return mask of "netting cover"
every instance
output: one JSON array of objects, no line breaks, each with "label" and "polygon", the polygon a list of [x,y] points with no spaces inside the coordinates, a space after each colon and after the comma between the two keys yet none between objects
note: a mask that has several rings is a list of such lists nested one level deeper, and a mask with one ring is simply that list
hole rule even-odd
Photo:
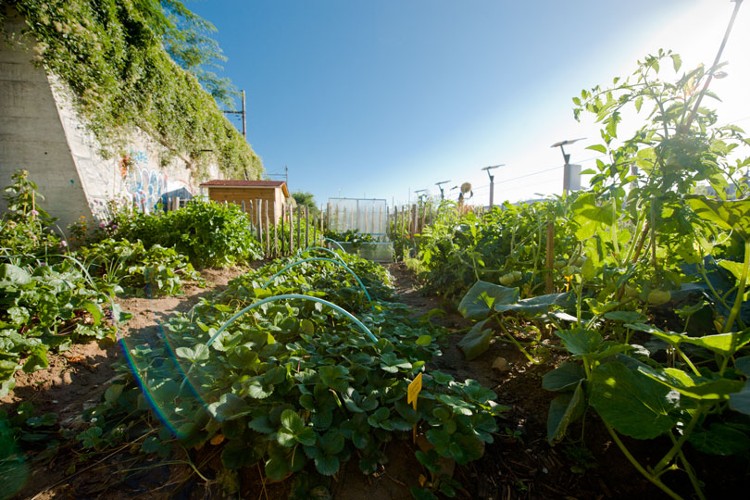
[{"label": "netting cover", "polygon": [[380,199],[334,198],[329,198],[327,209],[327,220],[329,229],[336,232],[356,231],[363,234],[368,234],[381,240],[386,239],[388,210],[386,200]]}]

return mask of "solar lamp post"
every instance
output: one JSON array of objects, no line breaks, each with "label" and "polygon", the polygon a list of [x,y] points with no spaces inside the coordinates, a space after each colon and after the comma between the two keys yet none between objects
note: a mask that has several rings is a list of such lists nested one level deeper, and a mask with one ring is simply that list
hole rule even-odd
[{"label": "solar lamp post", "polygon": [[566,145],[572,144],[586,138],[576,138],[578,139],[567,140],[567,139],[556,143],[550,146],[553,148],[559,147],[562,153],[564,160],[563,189],[563,195],[567,195],[567,194],[570,189],[570,184],[571,178],[570,171],[571,167],[570,162],[570,154],[565,152],[564,147]]},{"label": "solar lamp post", "polygon": [[504,164],[500,164],[494,165],[484,167],[480,170],[486,171],[489,177],[490,181],[490,189],[489,208],[492,209],[494,202],[494,176],[491,172],[491,170],[506,165]]},{"label": "solar lamp post", "polygon": [[441,181],[436,183],[435,185],[439,187],[441,200],[444,200],[444,188],[441,186],[450,182],[452,181],[449,180],[445,180],[447,181]]}]

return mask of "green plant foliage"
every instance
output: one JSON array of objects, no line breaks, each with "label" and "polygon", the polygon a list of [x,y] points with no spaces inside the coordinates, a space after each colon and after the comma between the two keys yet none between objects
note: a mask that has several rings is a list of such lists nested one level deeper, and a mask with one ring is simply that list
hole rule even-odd
[{"label": "green plant foliage", "polygon": [[[715,112],[701,104],[706,80],[717,68],[701,67],[682,73],[680,57],[662,50],[642,60],[630,78],[616,78],[609,88],[595,87],[574,98],[576,116],[589,112],[602,124],[601,141],[588,148],[603,155],[587,173],[592,176],[590,189],[531,206],[509,207],[482,215],[441,207],[434,223],[417,236],[417,253],[428,289],[452,298],[463,297],[457,309],[476,324],[459,343],[468,359],[482,355],[497,330],[535,361],[528,348],[541,339],[541,333],[528,342],[529,333],[553,331],[569,359],[544,377],[542,386],[557,393],[548,413],[548,440],[552,444],[562,441],[589,411],[598,414],[614,442],[645,477],[671,498],[680,498],[662,479],[667,472],[684,471],[697,498],[704,498],[703,487],[690,460],[704,452],[746,460],[750,433],[748,401],[750,303],[747,290],[750,277],[750,234],[748,230],[747,138],[738,126],[718,126]],[[660,438],[672,446],[659,461],[646,467],[630,451],[620,435],[645,440]],[[625,110],[645,114],[644,124],[629,137],[618,137]],[[553,223],[554,262],[544,259],[545,232]],[[661,77],[669,65],[678,75],[673,83]],[[554,294],[540,292],[550,272]]]},{"label": "green plant foliage", "polygon": [[45,198],[37,191],[37,185],[28,176],[28,172],[24,170],[18,170],[12,176],[12,184],[6,187],[3,194],[7,207],[0,221],[0,252],[5,255],[43,256],[49,253],[57,253],[63,250],[64,241],[51,231],[51,227],[54,221],[38,204]]},{"label": "green plant foliage", "polygon": [[157,244],[146,250],[140,241],[133,243],[125,239],[121,240],[106,239],[83,248],[80,252],[91,274],[103,280],[129,295],[144,296],[175,295],[182,292],[183,280],[203,283],[201,276],[184,257],[171,248],[165,248]]},{"label": "green plant foliage", "polygon": [[[225,82],[202,69],[205,59],[193,60],[187,56],[200,54],[210,39],[200,35],[209,25],[186,9],[180,1],[90,0],[4,0],[0,6],[13,6],[24,16],[28,33],[37,41],[36,52],[39,62],[63,80],[73,92],[77,106],[92,130],[112,155],[122,146],[118,141],[134,128],[141,128],[174,153],[188,157],[198,179],[208,177],[207,162],[213,157],[227,177],[259,178],[262,169],[261,162],[241,135],[224,116],[211,95],[204,90],[196,77],[178,66],[165,49],[191,69],[195,69],[218,98],[226,97]],[[211,155],[201,153],[211,149]]]},{"label": "green plant foliage", "polygon": [[112,288],[94,282],[83,265],[72,256],[61,253],[66,250],[65,242],[53,233],[48,225],[54,222],[36,203],[43,197],[36,191],[36,186],[25,171],[18,171],[13,176],[14,183],[4,190],[8,208],[0,222],[0,333],[0,395],[6,395],[14,386],[14,373],[20,369],[30,372],[49,366],[47,354],[50,350],[67,349],[73,342],[110,336],[114,333],[113,320],[119,320],[120,314],[112,302]]},{"label": "green plant foliage", "polygon": [[114,312],[109,295],[97,289],[79,265],[71,260],[63,260],[55,264],[41,263],[37,266],[20,266],[8,263],[0,264],[0,394],[5,395],[13,386],[13,376],[17,368],[29,372],[48,366],[47,353],[50,349],[65,349],[73,343],[89,338],[103,338],[114,334],[114,329],[109,319]]},{"label": "green plant foliage", "polygon": [[262,251],[254,235],[250,221],[246,213],[236,204],[222,204],[211,201],[192,200],[186,207],[163,214],[145,214],[137,212],[121,212],[115,215],[115,224],[117,228],[113,237],[136,241],[141,241],[147,250],[156,245],[173,249],[187,257],[191,264],[197,267],[224,267],[238,263],[243,263],[262,258]]},{"label": "green plant foliage", "polygon": [[[269,479],[281,480],[306,468],[326,477],[337,473],[345,462],[356,457],[363,472],[371,474],[384,459],[383,448],[390,440],[409,437],[415,425],[440,455],[464,463],[479,458],[497,430],[496,418],[504,409],[492,401],[496,395],[473,380],[458,382],[445,373],[424,371],[425,363],[440,353],[436,339],[444,333],[427,322],[411,319],[408,307],[380,300],[371,305],[351,275],[330,261],[310,261],[291,268],[271,280],[289,261],[277,261],[233,280],[225,291],[199,303],[191,312],[172,321],[167,327],[166,342],[131,348],[132,363],[151,401],[185,446],[203,446],[221,435],[223,464],[230,469],[261,463]],[[301,292],[341,304],[357,316],[379,339],[374,342],[334,310],[306,301],[268,302],[237,318],[235,312],[261,298]],[[356,269],[362,282],[372,284],[385,273],[382,267],[354,256],[339,254],[350,269]],[[423,387],[416,410],[407,401],[407,388],[412,378],[423,371]],[[376,299],[391,295],[381,281],[380,289],[374,287],[369,291]],[[215,332],[233,316],[235,322],[214,340]]]},{"label": "green plant foliage", "polygon": [[[555,223],[555,250],[559,268],[575,266],[580,257],[580,249],[575,243],[572,232],[574,228],[565,215],[565,204],[557,201],[545,201],[540,203],[515,205],[506,204],[489,212],[481,214],[457,209],[453,204],[446,202],[440,206],[435,220],[417,238],[420,278],[425,282],[425,290],[453,299],[462,296],[478,280],[490,282],[518,288],[522,297],[534,296],[544,284],[544,266],[547,226],[551,222]],[[562,271],[554,275],[558,286],[562,285],[564,276]]]},{"label": "green plant foliage", "polygon": [[314,194],[307,192],[298,191],[291,194],[298,206],[307,208],[309,214],[313,216],[317,216],[320,214],[320,210],[317,205],[314,198]]}]

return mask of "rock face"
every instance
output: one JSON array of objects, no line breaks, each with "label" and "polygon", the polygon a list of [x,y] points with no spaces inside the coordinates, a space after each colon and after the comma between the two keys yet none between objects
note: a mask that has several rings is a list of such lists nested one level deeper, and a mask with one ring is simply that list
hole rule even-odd
[{"label": "rock face", "polygon": [[[183,158],[140,130],[133,130],[117,142],[124,145],[113,157],[103,157],[102,146],[89,131],[85,122],[75,110],[68,90],[58,79],[33,62],[35,41],[23,34],[24,21],[16,12],[6,7],[5,29],[13,43],[0,37],[0,161],[0,188],[9,185],[12,174],[19,169],[29,170],[29,178],[37,184],[45,199],[39,204],[58,220],[58,226],[63,230],[82,216],[95,220],[103,218],[111,201],[134,206],[141,210],[152,211],[159,201],[165,202],[174,195],[184,199],[198,193],[197,182],[192,178],[189,159]],[[218,168],[214,167],[210,175],[219,176]],[[0,198],[0,210],[5,208],[5,201]]]}]

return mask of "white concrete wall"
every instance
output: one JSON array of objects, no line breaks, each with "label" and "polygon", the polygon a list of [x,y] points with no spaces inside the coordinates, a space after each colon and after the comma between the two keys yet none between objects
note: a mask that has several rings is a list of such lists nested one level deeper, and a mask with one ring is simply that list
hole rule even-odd
[{"label": "white concrete wall", "polygon": [[113,155],[103,156],[100,144],[88,130],[74,109],[69,91],[53,77],[49,77],[58,112],[77,171],[80,182],[86,194],[89,208],[95,218],[106,218],[109,204],[113,202],[120,206],[134,205],[142,211],[151,212],[164,195],[175,194],[185,198],[187,193],[197,193],[197,186],[193,181],[187,162],[169,151],[140,130],[136,129],[117,140],[125,146],[117,147]]},{"label": "white concrete wall", "polygon": [[[75,111],[69,91],[58,79],[32,63],[34,40],[27,40],[20,44],[7,44],[0,36],[0,189],[10,184],[12,174],[19,169],[26,169],[44,197],[40,205],[58,220],[58,226],[64,231],[81,217],[97,222],[105,218],[110,201],[120,204],[133,204],[149,212],[164,194],[174,193],[184,198],[186,193],[198,194],[198,183],[194,182],[186,159],[168,152],[162,145],[137,129],[117,138],[120,146],[107,157],[103,156],[101,145],[87,129],[86,124]],[[9,12],[5,29],[19,36],[24,26],[22,19],[14,12]],[[212,166],[211,177],[220,177],[217,166]],[[0,211],[6,207],[4,199],[0,199]]]},{"label": "white concrete wall", "polygon": [[[45,199],[39,205],[59,219],[58,223],[63,229],[81,215],[90,215],[87,202],[68,144],[46,73],[31,62],[32,51],[8,46],[4,41],[0,39],[0,186],[4,187],[10,184],[12,174],[19,169],[29,170],[31,180],[37,183]],[[20,32],[21,21],[16,15],[7,20],[16,33]],[[0,207],[5,208],[5,199],[0,201]]]}]

